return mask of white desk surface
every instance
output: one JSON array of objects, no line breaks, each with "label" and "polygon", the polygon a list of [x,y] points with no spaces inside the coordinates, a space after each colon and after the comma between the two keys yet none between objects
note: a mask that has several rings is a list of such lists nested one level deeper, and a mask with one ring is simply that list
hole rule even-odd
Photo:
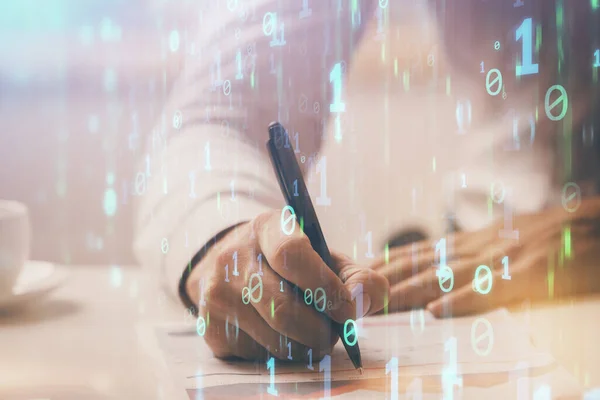
[{"label": "white desk surface", "polygon": [[[69,279],[53,293],[28,309],[0,312],[0,399],[97,399],[157,399],[172,398],[166,394],[172,377],[157,374],[154,361],[139,342],[136,327],[141,323],[156,321],[184,321],[184,307],[174,303],[159,290],[152,275],[138,267],[109,268],[108,267],[72,267]],[[579,383],[584,388],[600,387],[600,347],[597,342],[600,329],[600,297],[592,297],[550,305],[535,305],[529,311],[516,308],[513,315],[529,325],[536,345],[550,352]]]}]

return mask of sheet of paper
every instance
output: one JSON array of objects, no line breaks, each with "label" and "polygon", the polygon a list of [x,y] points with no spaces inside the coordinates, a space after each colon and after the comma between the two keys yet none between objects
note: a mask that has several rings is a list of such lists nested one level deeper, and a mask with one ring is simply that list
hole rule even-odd
[{"label": "sheet of paper", "polygon": [[[498,310],[488,314],[467,318],[437,320],[423,311],[366,318],[359,327],[359,341],[365,373],[362,377],[354,369],[340,341],[331,355],[330,375],[332,386],[336,381],[369,380],[386,377],[386,365],[393,357],[397,358],[399,371],[404,380],[412,376],[417,377],[436,376],[446,376],[450,373],[452,379],[471,374],[481,374],[501,372],[515,374],[535,368],[553,367],[553,358],[548,354],[537,350],[532,344],[525,330],[504,310]],[[265,363],[235,362],[225,362],[214,358],[202,338],[197,335],[194,327],[176,326],[158,326],[155,331],[158,341],[170,370],[187,389],[193,389],[235,384],[269,384],[270,376]],[[275,360],[275,382],[279,385],[288,383],[324,381],[324,366],[315,360],[311,370],[308,365],[291,363]]]}]

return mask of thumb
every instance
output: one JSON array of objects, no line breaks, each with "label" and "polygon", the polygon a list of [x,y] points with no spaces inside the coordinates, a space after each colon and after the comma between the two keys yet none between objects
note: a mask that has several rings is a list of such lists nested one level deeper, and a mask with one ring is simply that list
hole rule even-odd
[{"label": "thumb", "polygon": [[389,297],[389,282],[382,274],[370,268],[361,266],[354,264],[352,260],[346,257],[332,254],[333,259],[338,268],[339,275],[342,280],[351,293],[353,301],[356,305],[356,319],[373,314],[381,310],[387,304]]}]

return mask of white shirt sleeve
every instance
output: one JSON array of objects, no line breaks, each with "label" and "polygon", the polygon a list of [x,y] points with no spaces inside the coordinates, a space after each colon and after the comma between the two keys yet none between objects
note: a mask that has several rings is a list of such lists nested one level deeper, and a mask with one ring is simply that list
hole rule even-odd
[{"label": "white shirt sleeve", "polygon": [[240,2],[212,1],[204,0],[200,8],[197,34],[188,36],[182,47],[186,52],[186,63],[182,74],[174,85],[161,119],[152,134],[144,164],[139,167],[136,182],[144,191],[139,197],[135,229],[134,252],[140,264],[160,270],[163,283],[175,297],[181,275],[195,253],[221,231],[237,223],[251,219],[261,212],[285,205],[265,150],[268,122],[280,120],[291,134],[298,132],[298,140],[291,141],[299,157],[318,150],[324,121],[329,113],[330,89],[329,74],[335,64],[342,61],[349,65],[352,51],[361,34],[361,19],[367,15],[373,1],[359,1],[355,9],[346,2],[336,0],[292,1],[259,0]]}]

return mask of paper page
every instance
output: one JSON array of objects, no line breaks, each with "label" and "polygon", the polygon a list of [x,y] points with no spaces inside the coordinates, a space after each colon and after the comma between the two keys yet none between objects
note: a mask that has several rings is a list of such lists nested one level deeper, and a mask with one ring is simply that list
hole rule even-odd
[{"label": "paper page", "polygon": [[[435,376],[438,382],[440,376],[446,376],[459,382],[463,375],[508,372],[515,374],[535,368],[554,368],[553,359],[549,354],[538,351],[531,343],[527,334],[505,310],[499,310],[475,317],[437,320],[425,311],[371,317],[364,320],[359,329],[359,341],[365,373],[361,377],[353,367],[340,341],[330,357],[330,383],[334,388],[336,381],[372,380],[386,377],[386,365],[394,357],[397,361],[399,373],[405,380],[412,376],[417,377]],[[156,332],[158,341],[173,373],[184,382],[187,390],[234,384],[270,384],[270,375],[265,363],[237,362],[226,362],[214,358],[210,350],[192,327],[180,326],[157,327]],[[275,383],[280,386],[285,383],[314,382],[323,385],[325,371],[329,366],[315,361],[310,369],[308,365],[291,363],[275,360]]]}]

